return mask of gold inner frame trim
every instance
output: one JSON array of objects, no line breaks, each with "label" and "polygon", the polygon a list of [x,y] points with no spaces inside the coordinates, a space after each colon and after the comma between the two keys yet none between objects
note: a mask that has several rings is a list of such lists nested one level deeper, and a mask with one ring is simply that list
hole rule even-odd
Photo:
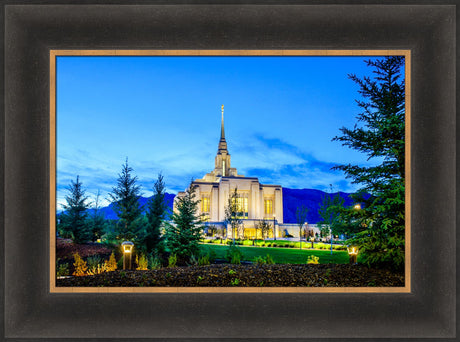
[{"label": "gold inner frame trim", "polygon": [[[334,49],[302,50],[303,49],[281,50],[275,49],[269,50],[165,50],[145,49],[141,50],[123,49],[99,49],[95,50],[79,49],[69,50],[50,50],[50,111],[49,115],[50,123],[50,156],[49,160],[50,188],[49,198],[50,202],[50,285],[49,289],[50,293],[411,293],[411,198],[410,193],[411,185],[411,90],[411,51],[403,49],[338,50]],[[62,56],[300,56],[316,56],[320,57],[335,56],[405,56],[405,177],[405,207],[406,211],[405,224],[405,287],[323,287],[319,288],[303,287],[249,287],[245,288],[223,287],[83,287],[56,287],[56,280],[56,185],[56,58]]]}]

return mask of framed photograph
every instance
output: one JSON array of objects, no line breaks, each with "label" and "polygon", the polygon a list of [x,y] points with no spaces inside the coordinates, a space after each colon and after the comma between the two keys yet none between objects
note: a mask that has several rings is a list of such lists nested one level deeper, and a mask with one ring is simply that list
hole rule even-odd
[{"label": "framed photograph", "polygon": [[[455,6],[440,5],[316,5],[307,3],[298,5],[253,4],[213,5],[101,5],[5,5],[4,256],[4,338],[72,339],[205,338],[276,338],[280,339],[454,337],[456,329],[455,228],[455,68]],[[384,79],[399,93],[398,111],[404,120],[375,118],[373,107],[389,105],[376,100],[376,90],[386,91]],[[180,237],[184,210],[193,202],[195,192],[196,234]],[[136,201],[145,202],[130,219],[121,186],[130,182]],[[327,142],[364,152],[363,135],[374,134],[372,151],[359,157],[329,146]],[[355,265],[356,254],[368,265],[390,263],[400,270],[377,274],[373,267]],[[155,228],[153,209],[157,198],[160,207],[174,214]],[[314,202],[298,189],[321,191],[321,201]],[[386,193],[379,181],[376,165],[384,165]],[[79,207],[85,213],[78,230],[74,228]],[[392,231],[390,239],[378,239],[379,223],[383,232]],[[352,179],[367,183],[367,190],[351,195],[361,189]],[[217,260],[209,273],[195,273],[207,265]],[[153,238],[149,229],[156,229],[167,239]],[[377,243],[390,255],[375,253]],[[386,136],[398,128],[402,138]],[[357,174],[353,163],[367,166]],[[343,217],[342,225],[330,217]],[[334,207],[343,214],[330,215]],[[380,203],[373,194],[384,194]],[[352,244],[359,238],[360,251]]]},{"label": "framed photograph", "polygon": [[[410,92],[410,51],[351,50],[347,51],[284,50],[171,50],[100,50],[50,50],[50,90],[55,94],[50,116],[57,126],[50,128],[51,154],[50,204],[51,215],[56,214],[56,225],[51,222],[50,237],[55,240],[56,249],[50,251],[50,274],[51,292],[95,291],[170,292],[410,292],[410,220],[404,219],[410,203],[410,143]],[[399,214],[401,221],[380,228],[394,232],[377,239],[376,211],[386,220],[394,220]],[[224,105],[218,106],[217,116],[204,103],[218,98],[234,102],[224,121]],[[364,124],[351,133],[342,127],[356,119],[353,112],[361,109],[365,112],[355,120]],[[357,177],[353,167],[346,166],[353,160],[365,166]],[[399,203],[382,210],[383,197]],[[196,213],[195,220],[184,220],[191,205]],[[219,142],[216,155],[209,145],[213,137]],[[116,178],[120,155],[127,155],[120,172]],[[344,171],[332,169],[334,164],[344,164]],[[153,169],[162,177],[153,183]],[[356,138],[364,131],[375,136]],[[360,153],[349,153],[354,143]],[[141,196],[150,187],[154,195]],[[282,120],[284,113],[290,113],[291,120]],[[387,142],[382,144],[382,135],[388,135]],[[351,86],[358,83],[359,91]],[[376,251],[372,246],[382,244]],[[211,124],[216,123],[213,135]]]}]

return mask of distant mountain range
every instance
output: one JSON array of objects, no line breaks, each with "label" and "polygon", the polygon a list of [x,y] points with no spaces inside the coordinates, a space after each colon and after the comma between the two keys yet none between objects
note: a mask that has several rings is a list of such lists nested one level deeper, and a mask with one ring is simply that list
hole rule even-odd
[{"label": "distant mountain range", "polygon": [[[297,189],[283,188],[283,205],[284,223],[296,223],[296,210],[298,206],[305,205],[309,210],[307,214],[307,222],[313,224],[314,224],[320,221],[320,217],[318,211],[322,202],[322,198],[328,193],[319,190],[311,189]],[[118,219],[113,209],[113,203],[108,206],[99,209],[106,219]],[[339,194],[344,200],[344,206],[352,206],[354,202],[351,197],[350,193],[339,192]],[[172,211],[175,194],[165,193],[165,201],[169,209]],[[140,197],[139,201],[145,210],[147,202],[150,197]],[[92,212],[93,208],[89,211]],[[336,193],[331,194],[335,195]]]}]

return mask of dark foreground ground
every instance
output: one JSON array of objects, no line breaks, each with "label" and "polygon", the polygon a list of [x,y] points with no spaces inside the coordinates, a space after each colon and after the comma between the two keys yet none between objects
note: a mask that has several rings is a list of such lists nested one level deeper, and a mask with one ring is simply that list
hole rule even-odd
[{"label": "dark foreground ground", "polygon": [[92,276],[76,277],[57,279],[57,286],[88,286],[125,287],[149,286],[174,287],[230,287],[234,286],[247,287],[301,286],[306,287],[376,287],[386,286],[397,287],[404,286],[404,276],[384,270],[370,269],[362,265],[334,264],[321,264],[289,265],[285,264],[265,265],[244,265],[214,264],[207,266],[192,266],[186,267],[164,268],[158,270],[140,271],[123,271],[119,270]]}]

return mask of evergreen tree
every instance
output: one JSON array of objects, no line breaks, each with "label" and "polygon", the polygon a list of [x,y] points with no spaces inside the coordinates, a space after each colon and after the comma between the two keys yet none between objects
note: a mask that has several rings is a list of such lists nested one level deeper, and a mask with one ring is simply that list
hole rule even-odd
[{"label": "evergreen tree", "polygon": [[142,224],[142,220],[140,220],[142,213],[142,209],[139,203],[140,191],[140,187],[137,183],[137,177],[132,175],[133,169],[128,164],[128,158],[122,166],[122,170],[117,179],[117,186],[112,188],[112,193],[109,193],[109,198],[114,202],[114,210],[119,218],[119,221],[117,225],[117,233],[118,239],[134,241],[133,240],[139,241],[142,238],[138,235],[141,234],[144,227],[138,225]]},{"label": "evergreen tree", "polygon": [[[373,77],[358,78],[355,74],[348,77],[360,86],[359,92],[365,100],[356,102],[363,111],[357,117],[359,127],[356,123],[353,129],[341,128],[342,135],[334,138],[345,146],[367,154],[368,158],[378,162],[376,166],[340,165],[334,168],[344,171],[346,176],[362,186],[361,191],[371,194],[370,198],[366,199],[362,197],[358,200],[364,204],[359,215],[365,229],[358,233],[352,242],[359,245],[361,258],[370,265],[383,266],[389,266],[402,269],[404,265],[405,198],[405,84],[403,76],[404,58],[400,56],[392,56],[381,59],[365,61],[367,65],[373,69]],[[351,208],[348,213],[349,217],[356,217],[356,213]]]},{"label": "evergreen tree", "polygon": [[159,174],[153,188],[154,192],[153,196],[149,200],[147,204],[147,212],[148,226],[146,236],[145,245],[148,252],[158,253],[162,252],[164,248],[163,244],[164,240],[161,234],[161,227],[165,219],[167,207],[165,200],[165,185],[163,180],[163,176]]},{"label": "evergreen tree", "polygon": [[191,183],[184,196],[176,199],[176,205],[177,211],[171,215],[172,223],[167,223],[165,228],[166,246],[172,255],[176,255],[180,263],[184,263],[190,260],[192,255],[196,257],[199,253],[199,242],[202,236],[203,228],[200,217],[197,213],[200,200],[195,200],[195,195],[196,187]]},{"label": "evergreen tree", "polygon": [[67,204],[63,205],[64,212],[59,215],[59,223],[58,228],[61,232],[63,236],[68,236],[72,238],[75,243],[84,243],[91,239],[91,228],[87,220],[88,216],[87,209],[89,208],[90,204],[78,176],[77,175],[76,182],[72,181],[68,189],[71,194],[65,197]]},{"label": "evergreen tree", "polygon": [[236,187],[233,192],[231,192],[228,198],[228,202],[225,208],[225,223],[230,225],[232,230],[232,234],[233,244],[235,244],[235,238],[237,234],[240,235],[239,228],[243,222],[242,217],[243,214],[241,206],[238,202],[239,196]]}]

